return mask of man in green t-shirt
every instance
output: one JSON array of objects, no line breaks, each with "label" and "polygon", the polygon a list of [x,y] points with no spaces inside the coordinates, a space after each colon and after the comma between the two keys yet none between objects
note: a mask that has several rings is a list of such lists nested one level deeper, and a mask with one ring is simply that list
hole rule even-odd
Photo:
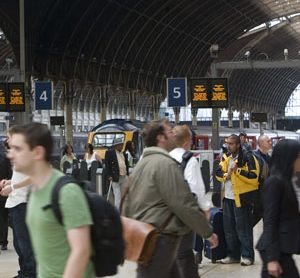
[{"label": "man in green t-shirt", "polygon": [[83,192],[78,185],[70,183],[63,187],[60,192],[59,199],[59,203],[63,218],[63,225],[60,225],[53,213],[52,209],[45,209],[51,202],[52,190],[62,173],[52,168],[50,161],[53,144],[50,131],[46,125],[39,123],[30,123],[30,124],[14,128],[14,132],[11,136],[9,143],[10,147],[10,151],[8,155],[16,170],[30,177],[33,185],[28,204],[26,220],[28,226],[37,264],[37,272],[39,278],[86,278],[95,277],[93,266],[91,260],[92,249],[90,235],[90,227],[93,223],[86,199]]}]

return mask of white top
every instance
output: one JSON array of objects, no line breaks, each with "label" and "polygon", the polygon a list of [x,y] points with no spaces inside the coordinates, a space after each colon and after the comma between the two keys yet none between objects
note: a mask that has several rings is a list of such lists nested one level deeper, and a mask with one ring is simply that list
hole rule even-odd
[{"label": "white top", "polygon": [[115,150],[117,157],[119,168],[120,176],[126,176],[127,174],[126,169],[126,165],[124,155],[123,153],[118,151],[119,150]]},{"label": "white top", "polygon": [[[29,186],[26,186],[21,188],[13,190],[9,195],[5,206],[7,208],[12,208],[22,203],[26,203],[27,201],[27,197],[29,190]],[[11,180],[11,184],[15,184],[24,180],[27,176],[26,176],[21,173],[14,170],[13,171],[13,172]]]},{"label": "white top", "polygon": [[[229,199],[234,200],[234,195],[232,185],[231,179],[225,181],[225,198]],[[234,157],[230,156],[229,161],[227,172],[228,172],[229,169],[233,166],[234,162],[237,157],[233,158]]]},{"label": "white top", "polygon": [[[212,203],[208,200],[206,195],[205,192],[205,187],[200,169],[200,166],[196,158],[192,157],[191,157],[188,162],[184,171],[184,177],[188,184],[192,193],[194,193],[197,197],[198,204],[201,209],[205,211],[210,209],[212,207]],[[182,148],[175,148],[170,152],[170,156],[177,160],[180,164],[182,161],[182,157],[186,150]]]},{"label": "white top", "polygon": [[87,169],[89,170],[91,167],[92,162],[98,160],[96,158],[96,154],[95,151],[89,159],[86,154],[86,159],[85,160],[87,164]]}]

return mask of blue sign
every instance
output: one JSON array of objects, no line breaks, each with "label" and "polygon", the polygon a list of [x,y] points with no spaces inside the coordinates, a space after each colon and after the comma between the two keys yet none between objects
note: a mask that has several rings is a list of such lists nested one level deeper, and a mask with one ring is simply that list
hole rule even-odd
[{"label": "blue sign", "polygon": [[51,110],[53,106],[53,89],[52,82],[48,81],[44,82],[45,81],[36,81],[35,84],[35,109],[38,110]]},{"label": "blue sign", "polygon": [[183,107],[187,106],[187,79],[185,78],[167,78],[167,89],[168,103],[168,107]]}]

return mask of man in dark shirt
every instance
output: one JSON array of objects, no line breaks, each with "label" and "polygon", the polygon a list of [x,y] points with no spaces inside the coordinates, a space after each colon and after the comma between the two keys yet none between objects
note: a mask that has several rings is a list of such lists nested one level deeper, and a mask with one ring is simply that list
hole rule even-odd
[{"label": "man in dark shirt", "polygon": [[260,135],[258,139],[258,144],[259,148],[253,152],[259,163],[260,168],[259,175],[259,188],[258,195],[254,203],[253,210],[253,214],[252,218],[253,228],[262,218],[263,211],[262,202],[262,190],[265,180],[269,174],[270,162],[271,158],[268,152],[271,150],[272,146],[272,140],[266,135]]},{"label": "man in dark shirt", "polygon": [[[7,246],[8,242],[7,240],[8,232],[8,210],[5,206],[6,201],[7,197],[1,196],[0,197],[0,240],[1,250],[7,250]],[[4,147],[1,147],[0,154],[0,163],[1,167],[0,168],[0,181],[3,179],[10,179],[11,177],[11,166],[9,161],[6,156],[6,151]]]}]

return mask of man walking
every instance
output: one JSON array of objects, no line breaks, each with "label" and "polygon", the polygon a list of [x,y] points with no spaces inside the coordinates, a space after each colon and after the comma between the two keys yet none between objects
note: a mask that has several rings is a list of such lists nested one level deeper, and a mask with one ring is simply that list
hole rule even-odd
[{"label": "man walking", "polygon": [[[183,156],[187,154],[193,155],[189,152],[191,147],[192,141],[192,134],[190,128],[186,125],[182,125],[180,126],[176,126],[173,130],[175,137],[175,142],[177,147],[170,152],[170,155],[174,158],[180,163],[185,162],[186,166],[184,170],[184,177],[188,184],[192,193],[196,196],[197,201],[200,208],[205,212],[207,219],[209,219],[209,210],[211,207],[211,202],[206,198],[205,191],[205,187],[199,165],[195,157],[190,157],[186,164],[184,157]],[[193,252],[194,240],[195,235],[194,231],[183,236],[178,252],[177,257],[177,261],[178,267],[182,277],[191,278],[199,278],[198,269],[198,265],[196,265]],[[202,240],[201,238],[198,240]]]},{"label": "man walking", "polygon": [[220,181],[225,183],[225,197],[223,201],[223,218],[225,237],[227,245],[227,250],[228,256],[220,261],[225,264],[240,262],[244,266],[252,265],[254,261],[253,236],[252,221],[252,216],[253,194],[258,190],[258,176],[259,166],[257,161],[251,152],[242,149],[239,137],[233,134],[228,137],[228,149],[231,155],[222,159],[216,172],[216,178]]},{"label": "man walking", "polygon": [[114,195],[114,201],[115,207],[119,209],[120,207],[121,195],[123,191],[123,186],[125,183],[129,174],[129,165],[127,157],[122,151],[123,147],[123,138],[115,138],[113,142],[113,149],[106,151],[105,158],[105,165],[107,173],[108,181],[112,182],[112,186]]},{"label": "man walking", "polygon": [[181,238],[181,236],[187,234],[192,230],[204,237],[209,239],[213,247],[217,246],[217,237],[213,232],[204,215],[199,209],[197,202],[183,178],[182,172],[176,160],[172,159],[168,152],[172,150],[175,146],[175,139],[171,126],[167,120],[152,121],[144,127],[142,134],[144,142],[147,147],[144,151],[143,157],[135,167],[130,177],[129,187],[129,191],[124,208],[124,214],[128,217],[136,219],[153,225],[159,229],[159,236],[157,242],[151,261],[148,265],[138,265],[137,274],[137,278],[169,278],[173,277],[171,272],[176,270],[176,257]]},{"label": "man walking", "polygon": [[38,123],[32,123],[24,126],[16,127],[11,135],[10,142],[10,150],[8,156],[14,166],[15,170],[27,175],[32,180],[32,189],[28,203],[26,221],[28,226],[37,263],[37,272],[39,277],[48,278],[89,278],[95,276],[92,263],[90,260],[91,252],[90,226],[92,222],[91,216],[86,199],[82,190],[78,185],[70,183],[66,185],[61,189],[59,197],[59,202],[63,220],[63,226],[58,222],[51,208],[51,201],[52,191],[58,180],[64,174],[52,168],[50,161],[53,143],[50,131],[46,125]]}]

